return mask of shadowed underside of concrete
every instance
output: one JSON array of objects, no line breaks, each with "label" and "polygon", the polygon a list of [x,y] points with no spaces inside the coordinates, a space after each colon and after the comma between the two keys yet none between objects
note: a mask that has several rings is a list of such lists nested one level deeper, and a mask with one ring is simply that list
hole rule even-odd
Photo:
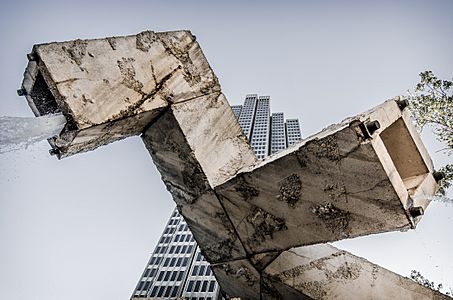
[{"label": "shadowed underside of concrete", "polygon": [[429,202],[423,196],[433,195],[437,189],[432,162],[404,107],[408,104],[399,99],[392,99],[366,112],[333,125],[264,161],[257,161],[221,89],[218,81],[194,37],[189,31],[156,33],[147,31],[137,35],[34,45],[19,93],[24,95],[36,116],[62,112],[68,121],[65,129],[57,136],[49,140],[52,147],[51,153],[61,158],[87,151],[129,136],[140,134],[168,189],[206,257],[211,264],[222,289],[229,295],[249,299],[387,299],[391,297],[403,299],[441,299],[442,295],[362,259],[322,243],[376,233],[415,228]]}]

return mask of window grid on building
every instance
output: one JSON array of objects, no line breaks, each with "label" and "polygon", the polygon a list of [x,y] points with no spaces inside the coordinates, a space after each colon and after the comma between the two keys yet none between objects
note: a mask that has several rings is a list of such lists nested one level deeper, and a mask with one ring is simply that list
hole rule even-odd
[{"label": "window grid on building", "polygon": [[256,106],[257,100],[257,95],[255,94],[249,94],[251,95],[247,95],[243,105],[241,111],[239,118],[239,124],[242,129],[248,140],[250,140],[251,133],[254,120]]},{"label": "window grid on building", "polygon": [[302,139],[301,136],[300,126],[299,121],[298,119],[287,119],[286,122],[286,131],[288,147],[296,143]]},{"label": "window grid on building", "polygon": [[[133,299],[154,297],[155,298],[175,299],[182,296],[185,282],[187,282],[195,254],[199,252],[197,245],[193,237],[187,224],[175,208],[171,216],[140,280],[136,288],[132,297]],[[212,271],[210,276],[206,275],[207,280],[214,281],[214,293],[206,293],[206,296],[217,300],[215,292],[219,293],[219,288]]]},{"label": "window grid on building", "polygon": [[273,154],[279,151],[287,148],[286,136],[285,131],[284,114],[282,113],[273,113],[271,117],[271,154]]},{"label": "window grid on building", "polygon": [[232,106],[231,106],[234,116],[238,119],[239,119],[242,109],[242,105],[234,105]]},{"label": "window grid on building", "polygon": [[270,119],[270,96],[259,96],[256,107],[256,112],[254,120],[253,129],[251,137],[250,143],[258,159],[263,159],[268,156],[269,151]]}]

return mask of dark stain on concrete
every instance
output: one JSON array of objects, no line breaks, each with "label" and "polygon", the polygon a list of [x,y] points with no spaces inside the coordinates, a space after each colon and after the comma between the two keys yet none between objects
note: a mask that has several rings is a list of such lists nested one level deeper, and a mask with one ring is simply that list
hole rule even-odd
[{"label": "dark stain on concrete", "polygon": [[268,235],[272,239],[274,233],[280,231],[288,229],[283,218],[279,218],[264,210],[258,207],[253,206],[246,218],[248,222],[252,225],[255,231],[253,235],[249,238],[250,242],[263,242]]},{"label": "dark stain on concrete", "polygon": [[145,31],[138,34],[137,33],[136,40],[136,48],[144,52],[148,52],[154,42],[155,43],[158,39],[158,38],[154,32],[150,31]]},{"label": "dark stain on concrete", "polygon": [[259,194],[259,190],[249,184],[242,178],[239,182],[239,186],[236,187],[235,190],[240,193],[242,197],[245,201],[249,201],[250,200],[254,197],[257,197]]},{"label": "dark stain on concrete", "polygon": [[143,87],[143,83],[142,83],[135,78],[136,74],[135,67],[134,69],[133,62],[136,60],[133,58],[125,58],[123,57],[122,59],[117,61],[118,66],[120,70],[121,74],[123,78],[122,83],[129,88],[137,92],[138,93],[143,95],[142,89]]},{"label": "dark stain on concrete", "polygon": [[308,150],[314,153],[317,158],[326,158],[333,161],[337,161],[341,159],[340,153],[336,139],[334,135],[331,135],[326,137],[319,140],[314,140],[307,144]]},{"label": "dark stain on concrete", "polygon": [[[110,120],[114,120],[114,119],[127,117],[135,114],[137,109],[146,101],[153,98],[158,92],[163,98],[162,94],[165,94],[164,90],[166,89],[165,85],[173,76],[180,68],[180,66],[178,66],[163,78],[162,79],[150,93],[146,94],[140,90],[139,92],[142,96],[140,100],[132,104],[125,109],[121,111],[117,114],[111,117]],[[134,78],[132,76],[132,81],[129,83],[133,83]],[[128,79],[125,81],[129,81]],[[135,69],[134,72],[135,74]]]},{"label": "dark stain on concrete", "polygon": [[346,202],[347,201],[347,197],[345,197],[346,193],[347,195],[346,188],[343,183],[327,183],[323,188],[323,190],[329,197],[332,201],[336,201],[340,199],[340,198],[344,198]]},{"label": "dark stain on concrete", "polygon": [[[182,68],[184,72],[182,74],[184,78],[190,86],[194,86],[202,81],[202,79],[199,73],[194,65],[189,52],[196,42],[195,37],[192,36],[192,41],[188,44],[183,46],[179,44],[175,43],[170,39],[161,39],[166,52],[170,54],[180,61]],[[198,51],[202,54],[200,49],[198,47]]]},{"label": "dark stain on concrete", "polygon": [[336,207],[331,203],[327,203],[323,205],[321,204],[312,207],[312,212],[322,220],[326,226],[328,228],[334,233],[338,234],[339,233],[347,235],[346,231],[349,225],[349,222],[351,218],[350,213],[342,210]]},{"label": "dark stain on concrete", "polygon": [[62,49],[68,54],[69,58],[73,61],[79,66],[82,64],[82,60],[83,58],[87,53],[86,49],[87,47],[87,41],[81,40],[82,39],[78,39],[71,42],[70,42],[69,46],[62,46]]},{"label": "dark stain on concrete", "polygon": [[270,251],[270,252],[259,254],[253,255],[250,259],[250,260],[255,268],[256,269],[260,272],[266,268],[269,265],[280,255],[281,251]]},{"label": "dark stain on concrete", "polygon": [[241,281],[244,281],[250,286],[256,285],[254,284],[258,282],[258,278],[245,266],[241,266],[240,268],[232,268],[230,264],[223,264],[222,266],[224,271],[226,275],[233,276],[237,278],[241,279]]},{"label": "dark stain on concrete", "polygon": [[358,278],[359,278],[361,271],[361,267],[360,265],[356,263],[352,263],[344,262],[345,263],[338,267],[336,271],[327,278],[341,279],[344,280],[354,280]]},{"label": "dark stain on concrete", "polygon": [[213,244],[205,245],[202,251],[203,254],[209,261],[214,262],[218,262],[225,261],[231,259],[234,246],[234,241],[231,239],[222,239],[224,240],[217,241]]},{"label": "dark stain on concrete", "polygon": [[299,175],[295,174],[291,174],[291,175],[283,179],[279,184],[279,189],[280,193],[277,197],[278,200],[287,202],[290,207],[294,207],[296,203],[300,200],[302,185]]},{"label": "dark stain on concrete", "polygon": [[270,280],[270,279],[265,278],[262,274],[261,287],[261,295],[262,295],[261,299],[283,299],[283,295],[275,288],[273,286]]},{"label": "dark stain on concrete", "polygon": [[111,37],[107,38],[107,40],[109,44],[112,49],[112,50],[116,50],[117,48],[117,42],[115,37]]}]

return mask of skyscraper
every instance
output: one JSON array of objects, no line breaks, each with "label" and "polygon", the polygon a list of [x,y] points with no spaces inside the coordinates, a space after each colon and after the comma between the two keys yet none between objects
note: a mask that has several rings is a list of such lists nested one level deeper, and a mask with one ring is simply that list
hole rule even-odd
[{"label": "skyscraper", "polygon": [[273,154],[279,151],[287,148],[286,132],[285,127],[284,117],[283,113],[273,113],[271,117],[271,150],[270,154]]},{"label": "skyscraper", "polygon": [[[252,131],[251,138],[248,139],[258,159],[263,159],[269,155],[269,149],[270,127],[270,96],[260,96],[257,101],[255,110],[256,112],[253,120],[252,117]],[[243,115],[241,112],[240,119]]]},{"label": "skyscraper", "polygon": [[244,133],[249,141],[251,136],[256,109],[257,97],[259,97],[255,94],[250,94],[248,95],[247,95],[241,110],[238,121]]},{"label": "skyscraper", "polygon": [[[173,299],[184,297],[193,300],[208,300],[221,299],[220,288],[208,263],[203,256],[185,221],[175,208],[151,257],[130,299],[156,298]],[[302,139],[298,119],[288,119],[285,124],[283,112],[270,115],[270,97],[253,94],[248,94],[243,105],[232,106],[233,113],[238,119],[240,125],[248,139],[258,159],[263,159],[269,155],[277,152]]]},{"label": "skyscraper", "polygon": [[297,119],[288,119],[286,122],[286,130],[287,142],[288,146],[294,145],[297,141],[301,140],[301,133],[300,129],[299,120]]}]

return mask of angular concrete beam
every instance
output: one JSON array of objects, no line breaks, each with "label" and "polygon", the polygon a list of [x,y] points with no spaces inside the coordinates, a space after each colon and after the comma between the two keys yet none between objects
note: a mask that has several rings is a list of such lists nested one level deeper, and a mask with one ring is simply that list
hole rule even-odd
[{"label": "angular concrete beam", "polygon": [[184,217],[207,259],[211,262],[221,262],[244,258],[246,253],[228,216],[225,212],[213,188],[231,178],[242,168],[255,162],[256,158],[242,133],[241,129],[223,94],[217,93],[173,105],[155,122],[149,126],[142,136],[144,142],[162,176],[163,180],[177,205],[180,212]]},{"label": "angular concrete beam", "polygon": [[432,175],[433,169],[431,161],[422,143],[417,139],[406,111],[402,112],[394,100],[385,103],[367,112],[327,128],[321,132],[270,158],[243,170],[230,180],[215,189],[249,255],[272,251],[281,251],[294,247],[395,230],[405,230],[414,227],[420,216],[415,211],[414,206],[423,211],[428,201],[413,200],[416,193],[431,195],[436,191],[437,185]]},{"label": "angular concrete beam", "polygon": [[271,264],[263,272],[262,290],[261,299],[384,299],[452,299],[447,296],[418,284],[412,280],[394,273],[370,262],[347,252],[326,244],[320,244],[295,248],[284,252]]},{"label": "angular concrete beam", "polygon": [[35,45],[31,53],[20,93],[25,95],[29,104],[36,116],[53,113],[61,112],[66,116],[68,123],[64,131],[50,142],[55,152],[60,158],[95,149],[99,146],[133,135],[139,134],[170,104],[179,102],[220,91],[220,86],[216,77],[209,66],[194,36],[188,31],[157,33],[146,31],[136,35],[89,40],[81,40]]}]

